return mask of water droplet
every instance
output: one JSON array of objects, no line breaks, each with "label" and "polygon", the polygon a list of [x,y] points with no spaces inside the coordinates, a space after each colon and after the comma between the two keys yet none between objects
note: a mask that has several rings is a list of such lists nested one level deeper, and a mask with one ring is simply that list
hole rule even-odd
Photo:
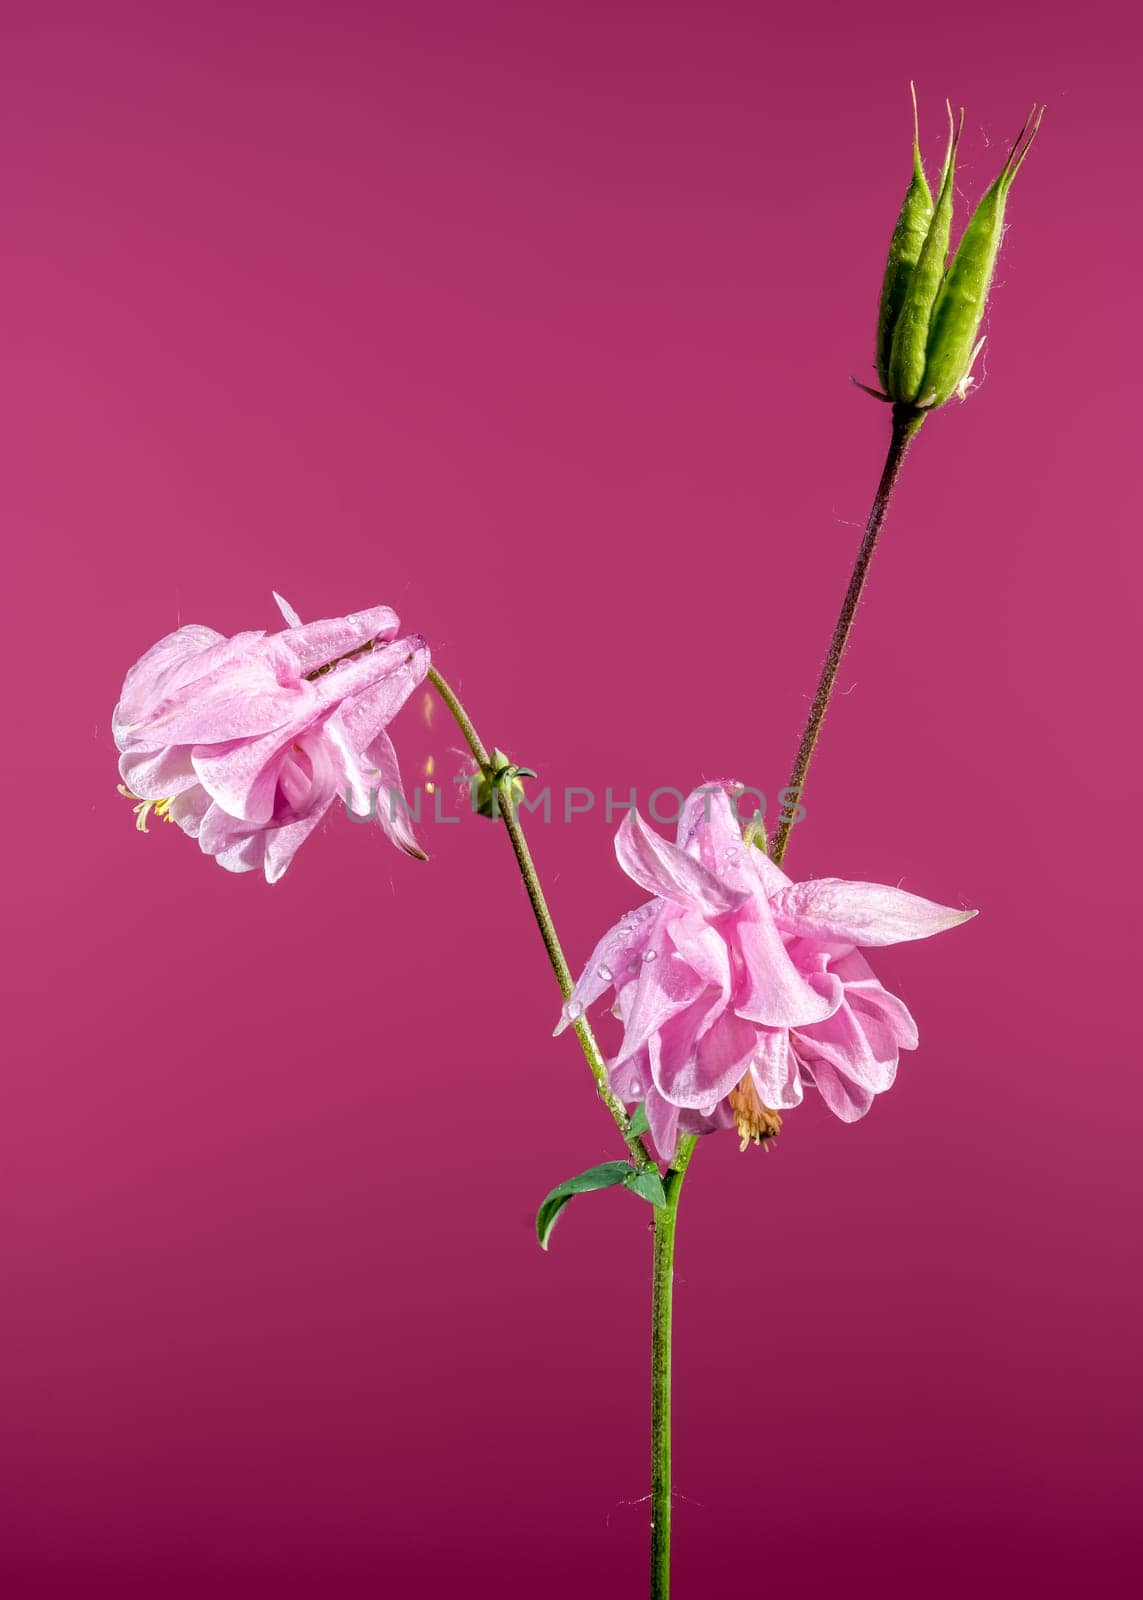
[{"label": "water droplet", "polygon": [[632,1085],[632,1097],[638,1100],[643,1094],[642,1085],[635,1081]]},{"label": "water droplet", "polygon": [[568,1002],[565,1008],[567,1017],[572,1023],[576,1021],[583,1015],[583,1006],[579,1001],[573,1000]]},{"label": "water droplet", "polygon": [[642,959],[644,963],[649,963],[655,960],[657,956],[657,952],[651,948],[643,952]]},{"label": "water droplet", "polygon": [[609,967],[601,964],[598,968],[598,976],[606,983],[611,983],[613,975]]}]

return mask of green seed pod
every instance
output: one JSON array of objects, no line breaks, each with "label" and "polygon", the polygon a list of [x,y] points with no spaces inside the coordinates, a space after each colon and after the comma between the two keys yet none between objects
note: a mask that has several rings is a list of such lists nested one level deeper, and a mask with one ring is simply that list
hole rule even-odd
[{"label": "green seed pod", "polygon": [[933,309],[924,374],[919,391],[920,403],[927,407],[941,406],[955,393],[966,391],[973,363],[983,340],[977,340],[1003,231],[1007,193],[1034,140],[1045,108],[1034,108],[1016,140],[999,177],[983,197],[968,224],[943,281]]},{"label": "green seed pod", "polygon": [[930,322],[941,285],[949,244],[953,213],[953,182],[956,152],[964,117],[962,109],[959,124],[954,123],[952,108],[948,105],[949,139],[940,186],[931,221],[915,267],[909,278],[893,335],[885,389],[889,398],[898,403],[913,403],[920,397],[925,371]]},{"label": "green seed pod", "polygon": [[876,364],[881,384],[887,385],[892,339],[909,281],[920,255],[933,213],[933,200],[921,161],[915,86],[910,82],[913,106],[914,135],[913,150],[913,172],[891,240],[881,295],[877,333]]}]

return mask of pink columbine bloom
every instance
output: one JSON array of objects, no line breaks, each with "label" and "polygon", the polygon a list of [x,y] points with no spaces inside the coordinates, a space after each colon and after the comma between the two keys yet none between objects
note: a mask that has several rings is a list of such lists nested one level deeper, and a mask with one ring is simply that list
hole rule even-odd
[{"label": "pink columbine bloom", "polygon": [[654,1143],[665,1160],[674,1155],[678,1134],[737,1127],[744,1141],[766,1139],[781,1126],[777,1112],[799,1105],[806,1083],[816,1087],[832,1112],[847,1122],[858,1119],[894,1080],[900,1050],[917,1047],[917,1029],[905,1005],[881,986],[860,949],[930,936],[974,916],[883,885],[828,879],[794,883],[756,846],[745,841],[725,788],[712,786],[688,798],[674,846],[647,827],[635,811],[627,813],[614,845],[622,869],[654,898],[626,916],[601,939],[565,1007],[558,1033],[608,989],[615,989],[614,1012],[624,1025],[622,1044],[608,1066],[614,1091],[627,1102],[644,1102]]},{"label": "pink columbine bloom", "polygon": [[112,723],[125,789],[138,800],[141,827],[149,811],[173,821],[226,869],[236,872],[262,869],[269,883],[281,878],[302,843],[339,796],[358,814],[373,813],[394,844],[423,859],[409,825],[396,753],[385,728],[428,671],[430,651],[418,635],[397,638],[398,618],[388,606],[305,624],[280,596],[274,596],[289,626],[277,633],[247,632],[228,638],[205,626],[186,625],[158,642],[129,670]]}]

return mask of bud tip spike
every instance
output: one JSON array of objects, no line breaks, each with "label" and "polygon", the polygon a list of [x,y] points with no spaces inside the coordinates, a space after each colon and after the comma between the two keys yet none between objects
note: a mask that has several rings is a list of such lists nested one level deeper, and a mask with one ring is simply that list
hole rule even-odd
[{"label": "bud tip spike", "polygon": [[914,171],[919,179],[924,180],[924,172],[919,143],[919,119],[915,86],[914,80],[910,80],[910,89],[912,101],[914,132],[913,152],[914,164]]},{"label": "bud tip spike", "polygon": [[1045,105],[1034,105],[1014,144],[1004,168],[999,181],[1005,190],[1009,188],[1023,163],[1034,141],[1046,109]]}]

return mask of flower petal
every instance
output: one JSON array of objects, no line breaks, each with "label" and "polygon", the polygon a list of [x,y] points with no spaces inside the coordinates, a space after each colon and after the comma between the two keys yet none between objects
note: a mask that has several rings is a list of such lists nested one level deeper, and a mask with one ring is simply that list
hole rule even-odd
[{"label": "flower petal", "polygon": [[231,816],[249,823],[266,824],[273,818],[279,772],[285,756],[298,741],[310,719],[304,714],[283,729],[276,729],[259,738],[196,745],[190,753],[198,780],[220,807]]},{"label": "flower petal", "polygon": [[404,790],[396,751],[387,733],[383,729],[375,736],[364,753],[365,760],[375,772],[379,781],[376,797],[375,813],[377,822],[390,841],[414,859],[427,860],[427,855],[418,843],[411,826],[411,811]]},{"label": "flower petal", "polygon": [[[754,1028],[726,1011],[725,997],[716,989],[708,988],[683,1010],[667,1020],[649,1042],[649,1056],[655,1088],[676,1106],[709,1110],[740,1079],[753,1048]],[[736,1068],[731,1060],[741,1056],[746,1059]]]},{"label": "flower petal", "polygon": [[650,1132],[657,1152],[664,1163],[673,1160],[677,1148],[678,1128],[680,1113],[679,1108],[663,1097],[652,1085],[648,1087],[644,1103],[646,1108]]},{"label": "flower petal", "polygon": [[693,791],[686,799],[678,821],[676,845],[699,859],[711,870],[717,872],[716,863],[728,849],[741,844],[742,831],[727,790],[733,786],[722,781],[704,785]]},{"label": "flower petal", "polygon": [[214,803],[204,789],[196,783],[194,787],[186,790],[176,796],[169,807],[168,814],[187,836],[197,839],[206,815]]},{"label": "flower petal", "polygon": [[152,752],[137,751],[124,753],[120,758],[119,771],[125,785],[134,795],[143,800],[157,800],[177,795],[199,784],[186,746],[164,747]]},{"label": "flower petal", "polygon": [[388,640],[396,636],[399,625],[398,615],[386,606],[379,606],[343,617],[321,619],[307,624],[295,625],[275,637],[287,648],[300,679],[321,667],[326,666],[375,639]]},{"label": "flower petal", "polygon": [[303,626],[300,616],[289,603],[276,591],[272,591],[272,596],[288,626],[292,628],[299,628]]},{"label": "flower petal", "polygon": [[698,907],[709,915],[718,915],[741,905],[746,896],[745,890],[725,884],[698,861],[648,828],[636,811],[627,812],[616,834],[615,849],[621,867],[632,879],[650,892],[676,904]]},{"label": "flower petal", "polygon": [[725,1010],[699,1038],[696,1058],[689,1081],[685,1076],[679,1076],[670,1092],[672,1098],[682,1105],[709,1113],[717,1102],[726,1097],[747,1071],[756,1048],[758,1027]]},{"label": "flower petal", "polygon": [[[246,632],[227,639],[210,628],[190,624],[156,643],[129,671],[113,719],[113,733],[120,750],[159,748],[167,744],[196,742],[175,731],[177,714],[184,712],[189,701],[204,700],[216,716],[219,702],[227,697],[241,699],[244,684],[247,701],[255,694],[274,694],[281,686],[267,663],[265,635],[261,632]],[[264,705],[257,707],[258,725],[249,731],[262,732],[274,723],[266,718]],[[253,709],[248,703],[244,711],[249,719]]]},{"label": "flower petal", "polygon": [[855,950],[831,963],[831,968],[844,983],[846,1001],[859,1017],[873,1014],[889,1029],[898,1047],[902,1049],[916,1049],[918,1044],[918,1030],[912,1015],[901,1000],[883,987],[860,952]]},{"label": "flower petal", "polygon": [[678,1129],[679,1133],[703,1135],[717,1131],[733,1129],[735,1125],[735,1116],[727,1100],[723,1099],[709,1112],[685,1109],[679,1112]]},{"label": "flower petal", "polygon": [[[655,923],[646,919],[647,906],[634,913],[628,913],[599,940],[561,1012],[561,1016],[553,1035],[558,1036],[609,988],[629,980],[632,965],[639,972],[642,954],[655,928]],[[649,902],[649,908],[661,910],[661,902]]]},{"label": "flower petal", "polygon": [[[706,985],[675,953],[666,935],[664,918],[660,914],[641,957],[641,969],[637,978],[623,989],[625,1030],[622,1046],[617,1058],[620,1062],[645,1046],[668,1020],[692,1004],[705,991]],[[628,1003],[627,990],[634,990]]]},{"label": "flower petal", "polygon": [[759,1028],[756,1032],[756,1047],[750,1066],[753,1083],[763,1104],[770,1109],[779,1111],[794,1108],[802,1102],[803,1092],[796,1054],[792,1047],[788,1030],[782,1029]]},{"label": "flower petal", "polygon": [[812,1065],[802,1062],[802,1075],[810,1084],[818,1089],[828,1108],[842,1121],[852,1123],[861,1119],[872,1106],[874,1095],[837,1071],[831,1064],[822,1059],[816,1059]]},{"label": "flower petal", "polygon": [[739,1016],[770,1027],[794,1027],[826,1019],[840,1006],[843,991],[841,981],[826,971],[804,976],[792,962],[764,899],[760,896],[736,918],[734,933],[745,965],[739,992],[732,1003]]},{"label": "flower petal", "polygon": [[847,943],[865,947],[883,946],[928,937],[972,918],[978,913],[970,909],[953,909],[889,886],[829,878],[789,885],[772,896],[771,903],[777,922],[784,931],[801,936]]},{"label": "flower petal", "polygon": [[679,955],[704,982],[719,989],[725,998],[729,998],[731,983],[730,957],[726,939],[698,912],[674,908],[675,914],[667,919],[667,931],[672,944]]},{"label": "flower petal", "polygon": [[872,1016],[859,1017],[845,1004],[836,1013],[825,1021],[808,1028],[795,1030],[792,1036],[793,1047],[800,1060],[807,1061],[817,1079],[819,1065],[824,1061],[848,1080],[873,1094],[883,1092],[893,1085],[899,1056],[897,1044],[890,1031],[880,1019]]},{"label": "flower petal", "polygon": [[267,830],[264,854],[264,870],[267,883],[276,883],[289,867],[297,851],[322,819],[329,805],[328,801],[299,819]]},{"label": "flower petal", "polygon": [[235,873],[263,869],[267,829],[252,825],[230,815],[216,804],[209,808],[202,819],[198,835],[200,848],[227,870]]}]

